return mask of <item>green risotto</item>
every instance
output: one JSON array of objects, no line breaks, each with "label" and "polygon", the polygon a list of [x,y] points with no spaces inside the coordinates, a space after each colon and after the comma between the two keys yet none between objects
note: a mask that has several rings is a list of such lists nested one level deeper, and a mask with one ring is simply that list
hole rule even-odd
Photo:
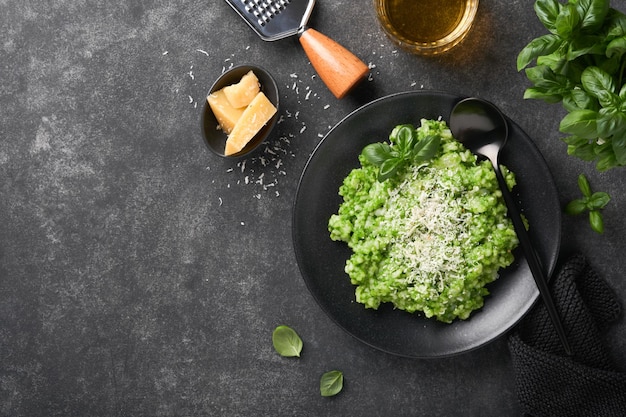
[{"label": "green risotto", "polygon": [[[392,303],[396,308],[411,312],[420,312],[448,323],[457,318],[466,320],[473,310],[481,308],[489,292],[485,285],[498,278],[498,270],[511,264],[514,258],[511,252],[519,243],[507,213],[493,168],[488,161],[481,161],[454,139],[444,121],[422,120],[420,128],[412,128],[418,141],[438,137],[438,149],[430,160],[399,166],[392,176],[381,180],[378,166],[370,162],[363,153],[358,157],[362,167],[352,170],[338,190],[343,199],[337,214],[332,214],[328,224],[331,239],[346,242],[353,252],[344,268],[356,288],[356,301],[376,310],[381,303]],[[503,167],[503,173],[510,189],[516,184],[514,174]],[[392,134],[389,148],[392,152],[396,143]]]}]

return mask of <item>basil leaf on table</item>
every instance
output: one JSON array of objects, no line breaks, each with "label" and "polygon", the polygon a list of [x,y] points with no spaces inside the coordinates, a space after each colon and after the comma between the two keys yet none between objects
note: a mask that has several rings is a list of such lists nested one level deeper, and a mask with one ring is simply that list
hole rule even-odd
[{"label": "basil leaf on table", "polygon": [[291,328],[284,325],[280,325],[273,331],[272,338],[273,345],[275,349],[281,356],[288,357],[300,357],[300,354],[303,347],[303,342],[297,333]]},{"label": "basil leaf on table", "polygon": [[327,397],[337,395],[343,388],[343,381],[344,377],[342,372],[337,370],[333,370],[323,374],[320,380],[320,392],[322,396]]}]

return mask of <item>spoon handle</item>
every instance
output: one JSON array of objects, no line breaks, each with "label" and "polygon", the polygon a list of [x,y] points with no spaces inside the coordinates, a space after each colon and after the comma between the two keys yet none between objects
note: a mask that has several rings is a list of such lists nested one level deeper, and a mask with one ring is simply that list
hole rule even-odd
[{"label": "spoon handle", "polygon": [[560,340],[567,355],[572,355],[572,351],[568,341],[559,315],[557,310],[548,285],[548,280],[535,250],[534,249],[518,208],[510,192],[500,169],[499,165],[496,160],[493,163],[497,178],[511,219],[530,269],[548,313]]}]

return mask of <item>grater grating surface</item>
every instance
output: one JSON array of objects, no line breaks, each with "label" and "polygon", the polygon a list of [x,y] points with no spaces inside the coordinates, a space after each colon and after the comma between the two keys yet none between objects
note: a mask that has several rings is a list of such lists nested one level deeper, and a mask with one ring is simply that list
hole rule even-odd
[{"label": "grater grating surface", "polygon": [[312,10],[315,2],[314,0],[226,0],[230,5],[264,41],[273,41],[296,35],[301,28],[305,25]]}]

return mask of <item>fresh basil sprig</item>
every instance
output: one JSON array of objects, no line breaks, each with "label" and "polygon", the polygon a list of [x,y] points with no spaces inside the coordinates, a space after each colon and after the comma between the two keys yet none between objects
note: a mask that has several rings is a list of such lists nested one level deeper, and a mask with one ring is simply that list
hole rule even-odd
[{"label": "fresh basil sprig", "polygon": [[440,137],[436,135],[430,135],[420,139],[414,126],[409,124],[395,126],[389,137],[390,143],[384,142],[378,142],[368,145],[363,149],[362,154],[368,162],[378,167],[379,169],[377,180],[382,182],[395,175],[399,169],[410,163],[420,163],[425,162],[433,158],[439,150],[440,141]]},{"label": "fresh basil sprig", "polygon": [[580,174],[578,180],[578,185],[583,195],[582,198],[571,201],[565,208],[566,213],[572,215],[578,215],[588,211],[590,224],[593,230],[601,234],[604,232],[604,224],[601,210],[607,205],[610,200],[610,196],[604,192],[598,192],[592,193],[590,185],[586,177],[582,174]]},{"label": "fresh basil sprig", "polygon": [[[525,69],[526,75],[533,85],[525,91],[524,98],[544,100],[549,103],[561,103],[568,113],[560,123],[560,131],[570,136],[563,139],[568,146],[568,154],[596,163],[596,168],[601,171],[620,166],[626,166],[626,15],[610,7],[610,0],[569,0],[565,5],[556,0],[537,0],[534,5],[537,16],[549,33],[534,39],[523,48],[517,58],[518,71]],[[529,67],[536,60],[536,66]]]}]

